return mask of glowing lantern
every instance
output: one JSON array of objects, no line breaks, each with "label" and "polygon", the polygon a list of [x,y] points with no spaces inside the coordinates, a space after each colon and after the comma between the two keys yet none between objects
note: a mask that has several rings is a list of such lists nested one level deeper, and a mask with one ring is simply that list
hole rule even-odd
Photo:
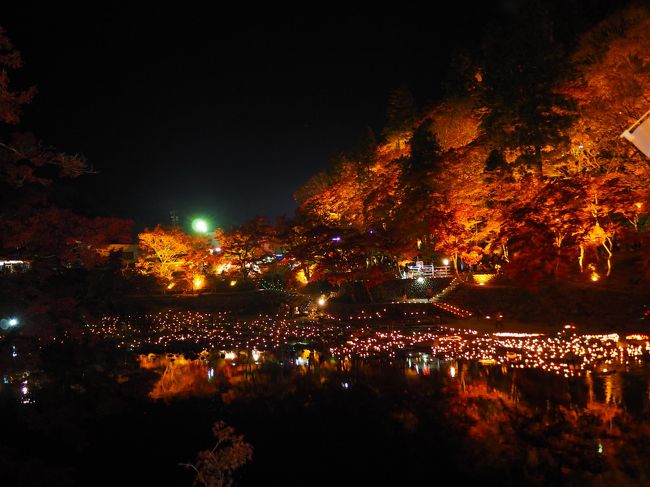
[{"label": "glowing lantern", "polygon": [[445,258],[442,261],[442,262],[444,266],[448,266],[450,262],[449,259]]},{"label": "glowing lantern", "polygon": [[596,282],[600,279],[600,277],[598,273],[594,272],[593,271],[590,277],[591,281]]},{"label": "glowing lantern", "polygon": [[453,366],[452,365],[449,369],[449,375],[452,377],[450,378],[455,378],[456,374],[456,368]]},{"label": "glowing lantern", "polygon": [[326,300],[322,295],[318,300],[318,305],[320,306],[324,306],[326,302]]},{"label": "glowing lantern", "polygon": [[167,286],[167,289],[170,290],[175,286],[175,283],[173,282],[171,283]]},{"label": "glowing lantern", "polygon": [[237,284],[237,281],[235,280],[231,280],[230,282],[230,286],[233,287]]},{"label": "glowing lantern", "polygon": [[301,284],[307,284],[308,282],[308,280],[303,269],[301,269],[296,273],[295,277],[297,282],[298,282]]},{"label": "glowing lantern", "polygon": [[195,276],[193,280],[193,288],[196,290],[200,289],[203,287],[204,283],[204,278],[201,276]]},{"label": "glowing lantern", "polygon": [[482,286],[484,285],[491,280],[494,276],[494,274],[475,274],[471,277],[473,277],[474,282]]}]

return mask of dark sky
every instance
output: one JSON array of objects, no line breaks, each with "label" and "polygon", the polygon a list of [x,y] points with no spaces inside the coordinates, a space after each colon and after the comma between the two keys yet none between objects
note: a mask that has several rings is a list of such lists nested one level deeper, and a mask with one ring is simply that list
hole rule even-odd
[{"label": "dark sky", "polygon": [[77,185],[76,199],[94,213],[135,218],[137,228],[158,223],[169,223],[169,210],[176,210],[184,223],[196,214],[208,215],[217,226],[239,223],[255,215],[291,215],[296,207],[292,195],[311,175],[325,168],[333,155],[351,146],[371,127],[378,132],[382,128],[387,97],[400,83],[408,84],[419,103],[440,96],[440,84],[454,47],[478,38],[485,24],[518,2],[482,2],[479,8],[459,1],[425,10],[397,4],[391,9],[353,12],[323,4],[310,4],[303,9],[260,11],[250,6],[238,11],[221,8],[219,3],[174,3],[170,6],[136,7],[120,2],[82,8],[53,3],[47,7],[21,2],[0,7],[0,22],[23,55],[25,66],[18,81],[37,85],[39,94],[27,111],[23,124],[40,138],[64,151],[83,154],[100,174],[85,177]]}]

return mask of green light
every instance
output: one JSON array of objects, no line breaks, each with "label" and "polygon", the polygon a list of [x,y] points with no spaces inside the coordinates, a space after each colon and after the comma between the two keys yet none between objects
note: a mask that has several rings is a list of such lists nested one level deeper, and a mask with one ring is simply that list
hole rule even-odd
[{"label": "green light", "polygon": [[197,218],[192,221],[192,228],[195,232],[200,233],[208,233],[208,225],[207,221],[201,218]]}]

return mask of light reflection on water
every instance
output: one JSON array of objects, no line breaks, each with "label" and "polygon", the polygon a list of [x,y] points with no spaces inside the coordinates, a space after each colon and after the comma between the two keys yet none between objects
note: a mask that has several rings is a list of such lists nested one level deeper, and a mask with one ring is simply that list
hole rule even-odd
[{"label": "light reflection on water", "polygon": [[35,402],[32,395],[32,390],[34,385],[38,385],[38,381],[33,380],[29,371],[19,371],[21,372],[8,373],[2,376],[2,382],[0,385],[0,391],[9,390],[13,392],[14,397],[22,404],[32,404]]},{"label": "light reflection on water", "polygon": [[[228,315],[169,311],[133,318],[106,317],[91,333],[116,342],[118,347],[145,350],[205,350],[198,359],[190,360],[181,355],[140,355],[140,367],[157,371],[159,378],[149,397],[166,399],[193,395],[210,396],[229,384],[252,384],[249,388],[253,393],[260,382],[275,380],[266,368],[271,364],[282,367],[285,374],[315,373],[322,382],[329,381],[333,373],[349,373],[356,369],[398,367],[408,376],[442,375],[465,386],[481,381],[515,398],[537,406],[545,404],[568,404],[586,407],[590,404],[625,405],[640,411],[646,410],[650,395],[646,363],[650,353],[650,338],[646,335],[621,336],[615,333],[597,335],[579,334],[573,326],[566,326],[562,332],[549,335],[537,333],[484,333],[445,326],[383,327],[359,325],[329,320],[324,322],[263,316],[248,320],[237,320]],[[342,382],[349,388],[353,382],[343,377]]]},{"label": "light reflection on water", "polygon": [[250,394],[255,395],[257,389],[281,379],[286,383],[308,374],[321,383],[339,382],[345,390],[364,378],[358,371],[379,373],[387,369],[400,370],[406,380],[424,381],[433,376],[438,376],[449,384],[457,384],[461,390],[480,384],[506,395],[514,403],[524,403],[533,408],[554,405],[573,406],[584,408],[605,406],[625,409],[634,414],[648,413],[650,401],[650,373],[645,367],[637,367],[629,371],[623,369],[611,370],[606,373],[587,371],[584,375],[567,378],[535,369],[520,369],[501,364],[482,364],[476,361],[436,358],[427,353],[409,353],[404,359],[365,359],[348,356],[337,358],[314,349],[304,348],[288,353],[277,353],[241,350],[237,351],[203,351],[198,358],[190,359],[181,354],[142,354],[137,357],[141,368],[156,371],[158,377],[148,395],[154,399],[172,399],[193,396],[208,397],[220,394],[231,399],[243,388]]},{"label": "light reflection on water", "polygon": [[[287,374],[316,373],[321,381],[329,381],[332,374],[350,373],[361,368],[399,367],[408,376],[443,375],[462,384],[484,381],[496,388],[534,404],[546,402],[584,405],[597,402],[644,410],[650,400],[650,387],[646,365],[650,352],[650,338],[646,335],[620,336],[616,333],[597,335],[578,334],[572,325],[559,334],[547,335],[536,333],[484,333],[445,326],[383,327],[351,324],[335,320],[300,320],[263,315],[254,319],[238,320],[226,313],[206,313],[182,311],[167,311],[134,317],[105,317],[98,323],[88,327],[89,333],[124,350],[165,351],[161,354],[138,355],[139,367],[160,374],[156,384],[149,394],[154,400],[196,395],[207,396],[216,395],[222,385],[253,380],[272,380],[278,366]],[[24,403],[29,403],[38,383],[23,384],[17,376],[8,385],[20,393]],[[205,350],[195,360],[169,351]],[[343,378],[343,382],[352,388],[355,382]],[[525,387],[530,381],[537,387]]]},{"label": "light reflection on water", "polygon": [[[316,373],[323,382],[331,379],[332,374],[350,373],[359,368],[398,367],[408,376],[443,375],[464,385],[482,381],[530,404],[576,404],[583,407],[596,403],[618,406],[629,403],[638,410],[647,409],[650,393],[646,363],[650,353],[650,338],[646,335],[621,336],[615,333],[597,335],[579,334],[574,326],[566,326],[562,332],[549,335],[537,333],[482,333],[472,330],[433,325],[416,327],[354,325],[336,320],[316,321],[291,319],[263,315],[255,319],[237,320],[227,314],[164,311],[140,317],[105,317],[91,333],[116,342],[118,347],[145,350],[205,350],[198,359],[190,360],[181,355],[140,355],[140,367],[157,371],[159,379],[150,394],[152,398],[169,398],[193,395],[210,396],[229,384],[250,382],[252,392],[260,381],[273,381],[268,365],[281,366],[285,374]],[[343,378],[342,382],[353,386],[353,382]]]}]

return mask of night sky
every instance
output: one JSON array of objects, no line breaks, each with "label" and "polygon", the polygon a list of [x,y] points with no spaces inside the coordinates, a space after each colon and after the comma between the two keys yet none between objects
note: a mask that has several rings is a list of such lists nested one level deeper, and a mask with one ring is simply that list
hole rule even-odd
[{"label": "night sky", "polygon": [[384,122],[388,94],[405,82],[420,104],[442,95],[440,86],[454,48],[478,39],[486,23],[507,13],[517,2],[502,1],[470,8],[460,1],[429,14],[414,6],[388,9],[381,12],[336,10],[325,3],[300,10],[238,11],[230,9],[214,13],[203,4],[145,7],[116,3],[95,7],[34,6],[23,2],[1,7],[0,23],[23,55],[25,66],[16,82],[36,85],[40,93],[25,113],[24,126],[46,142],[66,152],[83,154],[99,175],[85,176],[66,192],[69,202],[94,214],[135,218],[137,229],[158,223],[169,224],[169,210],[176,210],[184,224],[194,215],[206,215],[218,226],[240,223],[254,215],[292,215],[296,207],[292,194],[313,174],[327,167],[329,160],[361,138],[369,126],[379,134]]}]

